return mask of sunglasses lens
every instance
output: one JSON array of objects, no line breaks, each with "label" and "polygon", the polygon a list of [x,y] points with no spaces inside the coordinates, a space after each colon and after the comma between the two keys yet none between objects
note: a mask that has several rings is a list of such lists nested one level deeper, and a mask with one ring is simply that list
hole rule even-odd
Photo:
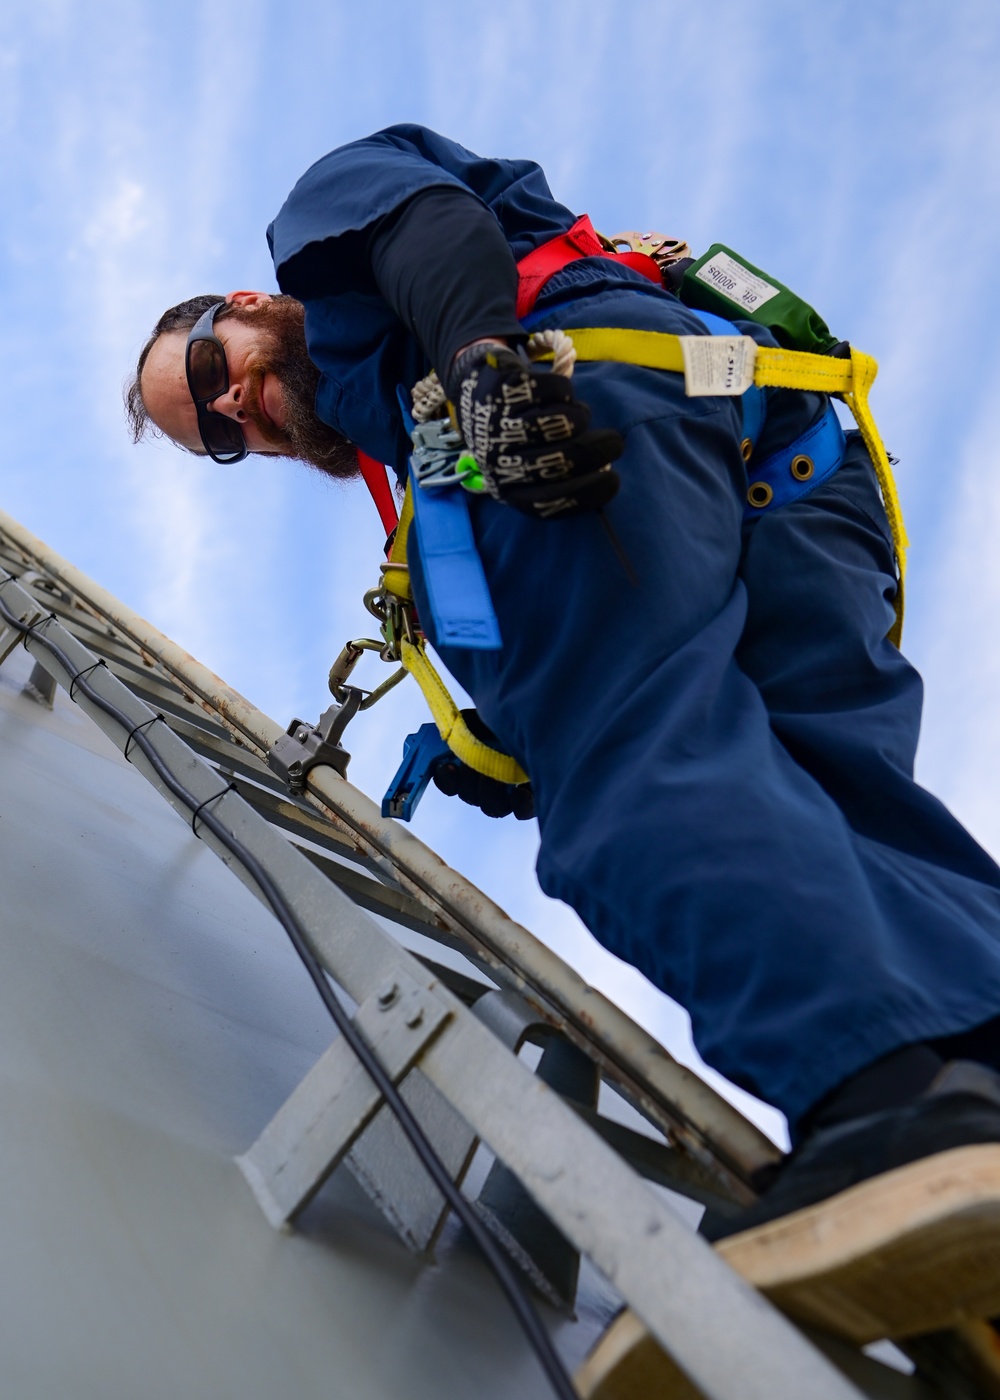
[{"label": "sunglasses lens", "polygon": [[187,365],[189,385],[194,397],[201,400],[211,399],[224,393],[228,386],[228,373],[225,355],[221,346],[213,340],[199,339],[189,343],[187,350]]},{"label": "sunglasses lens", "polygon": [[204,446],[214,456],[228,457],[233,456],[242,458],[246,452],[245,440],[239,424],[221,415],[204,412],[200,417],[199,425]]}]

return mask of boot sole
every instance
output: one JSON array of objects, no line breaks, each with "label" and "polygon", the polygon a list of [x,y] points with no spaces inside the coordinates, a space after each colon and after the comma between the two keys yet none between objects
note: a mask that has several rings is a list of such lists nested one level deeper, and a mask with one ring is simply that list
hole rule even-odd
[{"label": "boot sole", "polygon": [[1000,1145],[986,1144],[948,1150],[865,1181],[827,1200],[720,1241],[716,1251],[737,1272],[791,1316],[861,1344],[883,1338],[900,1338],[947,1328],[964,1321],[1000,1316]]}]

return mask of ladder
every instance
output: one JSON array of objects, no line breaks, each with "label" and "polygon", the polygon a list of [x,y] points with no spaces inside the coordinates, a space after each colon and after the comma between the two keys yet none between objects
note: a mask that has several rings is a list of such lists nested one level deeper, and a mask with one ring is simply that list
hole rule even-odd
[{"label": "ladder", "polygon": [[[553,953],[331,767],[312,767],[298,793],[277,778],[267,756],[289,734],[189,654],[0,511],[0,603],[13,622],[0,621],[0,663],[22,642],[36,662],[28,685],[49,704],[58,683],[260,899],[263,877],[302,928],[308,949],[347,1002],[354,1025],[426,1133],[451,1178],[460,1185],[480,1141],[496,1156],[475,1207],[494,1235],[549,1301],[572,1309],[581,1255],[614,1287],[656,1359],[659,1394],[722,1400],[843,1400],[860,1395],[967,1399],[978,1394],[962,1377],[963,1358],[952,1337],[912,1350],[919,1370],[907,1378],[833,1339],[804,1333],[733,1272],[646,1183],[655,1183],[729,1214],[753,1200],[752,1176],[780,1155],[764,1135]],[[410,1248],[429,1255],[449,1210],[366,1071],[340,1035],[237,1162],[270,1224],[288,1228],[340,1162],[352,1172]],[[635,1131],[597,1111],[601,1083],[638,1110],[658,1136]],[[407,931],[462,955],[465,967],[404,947]],[[518,1055],[526,1041],[543,1050],[534,1074]]]}]

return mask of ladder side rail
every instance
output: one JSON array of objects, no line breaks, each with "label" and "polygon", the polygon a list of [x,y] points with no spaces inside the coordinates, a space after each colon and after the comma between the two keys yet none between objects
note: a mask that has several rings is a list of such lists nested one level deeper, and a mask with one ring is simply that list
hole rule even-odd
[{"label": "ladder side rail", "polygon": [[[741,1279],[648,1188],[639,1177],[558,1095],[539,1080],[468,1010],[237,795],[164,724],[54,618],[25,638],[26,649],[67,691],[81,672],[94,665],[87,684],[125,716],[124,725],[95,704],[78,684],[73,699],[123,753],[136,727],[143,724],[158,757],[197,800],[213,803],[213,813],[264,868],[298,918],[310,945],[329,973],[360,1007],[393,982],[394,974],[426,990],[448,1013],[447,1023],[420,1055],[420,1069],[476,1132],[517,1175],[533,1198],[573,1243],[594,1262],[709,1400],[857,1400],[858,1392],[765,1299]],[[141,749],[131,749],[132,764],[188,822],[192,812],[158,775]],[[235,854],[206,827],[201,838],[259,898],[262,894]],[[37,601],[14,583],[3,585],[4,602],[21,616],[37,614]],[[75,670],[69,674],[38,635],[42,630],[66,655]]]},{"label": "ladder side rail", "polygon": [[[672,1134],[707,1166],[718,1162],[744,1182],[758,1168],[781,1157],[773,1143],[694,1073],[677,1063],[661,1045],[536,938],[402,826],[382,817],[378,806],[332,770],[320,766],[309,774],[309,793],[326,815],[340,824],[376,858],[389,863],[408,891],[426,902],[471,943],[492,974],[521,993],[580,1047],[597,1058],[605,1075],[646,1117]],[[227,727],[253,744],[263,758],[284,730],[174,643],[0,510],[0,529],[34,564],[76,594],[157,659],[189,689],[214,706]]]},{"label": "ladder side rail", "polygon": [[[290,800],[287,787],[246,745],[238,744],[209,708],[186,695],[177,682],[144,657],[136,645],[109,638],[106,624],[32,584],[28,591],[43,594],[45,604],[78,640],[106,661],[112,671],[132,692],[162,712],[167,723],[195,752],[230,778],[245,779],[236,785],[242,796],[273,824],[324,846],[340,858],[361,865],[383,877],[377,882],[333,861],[306,852],[332,880],[346,890],[361,906],[438,942],[443,932],[423,904],[401,890],[393,873],[362,855],[337,826],[322,817],[314,806]],[[457,952],[467,951],[461,940],[447,940]]]}]

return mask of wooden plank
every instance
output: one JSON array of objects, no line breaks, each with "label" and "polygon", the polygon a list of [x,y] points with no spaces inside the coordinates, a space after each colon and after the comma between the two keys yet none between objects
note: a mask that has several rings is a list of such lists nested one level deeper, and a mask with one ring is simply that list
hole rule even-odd
[{"label": "wooden plank", "polygon": [[856,1185],[826,1201],[719,1242],[716,1250],[728,1264],[790,1315],[861,1344],[942,1329],[969,1318],[1000,1316],[1000,1143],[962,1147],[934,1155]]}]

